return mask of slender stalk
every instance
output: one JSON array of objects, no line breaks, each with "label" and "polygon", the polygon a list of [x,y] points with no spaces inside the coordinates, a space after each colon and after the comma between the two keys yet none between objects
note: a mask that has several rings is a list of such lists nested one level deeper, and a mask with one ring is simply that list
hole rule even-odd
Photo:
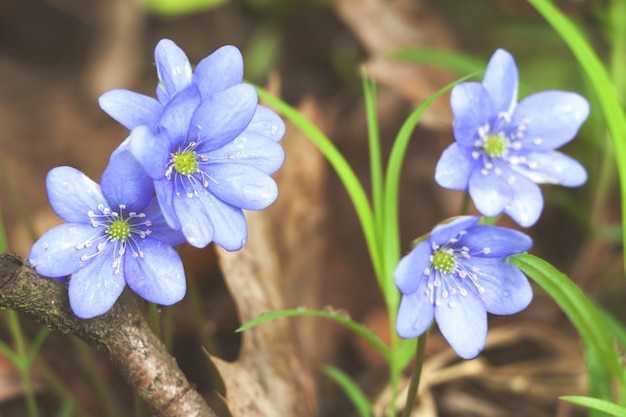
[{"label": "slender stalk", "polygon": [[428,331],[425,331],[418,339],[416,351],[415,363],[407,397],[407,401],[401,417],[410,417],[416,399],[420,381],[423,362],[424,359],[425,347],[427,339]]},{"label": "slender stalk", "polygon": [[15,346],[16,353],[20,357],[20,361],[14,365],[16,365],[20,374],[21,380],[24,387],[24,394],[29,417],[38,417],[39,415],[30,373],[31,364],[27,359],[26,344],[23,332],[19,320],[18,313],[12,310],[8,310],[6,313],[8,324]]},{"label": "slender stalk", "polygon": [[97,361],[93,352],[85,343],[76,338],[72,338],[72,340],[79,353],[80,360],[87,376],[98,399],[99,403],[107,417],[113,417],[121,415],[120,414],[118,409],[117,411],[111,393],[102,377],[102,373],[97,366]]}]

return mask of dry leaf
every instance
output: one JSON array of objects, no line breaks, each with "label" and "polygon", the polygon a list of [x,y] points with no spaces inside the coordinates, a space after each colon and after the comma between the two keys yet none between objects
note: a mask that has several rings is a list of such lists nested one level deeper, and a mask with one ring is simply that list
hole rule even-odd
[{"label": "dry leaf", "polygon": [[[242,250],[232,253],[218,249],[218,256],[225,280],[237,305],[241,322],[246,322],[262,313],[304,305],[317,309],[320,280],[320,265],[325,241],[324,224],[326,213],[324,199],[325,161],[312,143],[297,130],[288,126],[288,133],[282,142],[286,153],[285,165],[276,176],[280,198],[269,210],[247,213],[249,240]],[[296,416],[304,417],[317,415],[314,384],[309,367],[312,363],[317,363],[321,346],[319,332],[315,330],[320,319],[297,318],[293,319],[279,319],[264,323],[244,332],[240,357],[236,362],[230,363],[213,358],[226,386],[226,400],[234,417]],[[318,106],[312,101],[307,101],[299,110],[311,120],[317,120]]]}]

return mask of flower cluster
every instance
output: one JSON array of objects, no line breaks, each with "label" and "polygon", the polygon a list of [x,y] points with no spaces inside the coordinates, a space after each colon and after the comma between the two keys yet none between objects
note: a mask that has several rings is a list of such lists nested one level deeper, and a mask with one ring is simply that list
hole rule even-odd
[{"label": "flower cluster", "polygon": [[[518,71],[512,56],[499,48],[490,60],[482,83],[466,82],[458,85],[452,90],[451,105],[454,116],[453,130],[456,141],[446,149],[436,165],[435,181],[445,188],[468,191],[479,213],[490,217],[505,213],[521,226],[528,227],[536,223],[543,208],[542,194],[537,184],[548,183],[574,187],[586,182],[586,171],[578,162],[554,149],[572,140],[589,114],[589,104],[583,97],[571,92],[547,91],[534,94],[517,103]],[[426,331],[435,318],[441,332],[456,352],[463,358],[474,358],[484,347],[487,331],[487,313],[505,315],[517,313],[526,307],[532,299],[531,287],[522,272],[506,261],[506,257],[526,251],[532,246],[532,240],[523,233],[499,227],[479,224],[479,217],[461,217],[435,228],[427,239],[417,244],[409,254],[400,260],[394,272],[395,283],[402,295],[396,325],[398,335],[405,338],[416,338]]]},{"label": "flower cluster", "polygon": [[155,54],[159,83],[156,99],[128,90],[113,90],[102,95],[99,101],[102,109],[131,131],[129,136],[112,154],[99,185],[71,167],[54,168],[47,176],[47,189],[51,207],[67,223],[51,229],[34,244],[29,259],[39,274],[61,280],[69,275],[69,298],[72,309],[79,318],[90,318],[103,314],[111,308],[126,285],[147,301],[169,306],[184,298],[186,287],[183,265],[173,246],[186,242],[197,247],[204,247],[213,241],[228,250],[238,250],[246,244],[247,230],[243,209],[256,210],[266,208],[277,199],[277,186],[270,176],[283,165],[284,153],[278,142],[285,133],[285,125],[275,113],[260,105],[254,87],[243,84],[243,62],[240,52],[233,46],[222,47],[201,61],[194,72],[185,53],[169,39],[158,42]]}]

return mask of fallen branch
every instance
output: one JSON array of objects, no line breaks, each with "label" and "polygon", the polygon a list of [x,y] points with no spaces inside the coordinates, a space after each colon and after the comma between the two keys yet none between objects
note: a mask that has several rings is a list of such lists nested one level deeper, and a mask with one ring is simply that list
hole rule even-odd
[{"label": "fallen branch", "polygon": [[174,359],[151,330],[139,311],[131,294],[126,290],[111,310],[102,316],[87,320],[78,319],[70,309],[66,286],[54,280],[41,277],[20,257],[10,251],[0,255],[0,308],[12,309],[28,315],[35,321],[57,331],[67,334],[73,334],[104,354],[145,403],[155,417],[217,417],[197,391],[191,386]]}]

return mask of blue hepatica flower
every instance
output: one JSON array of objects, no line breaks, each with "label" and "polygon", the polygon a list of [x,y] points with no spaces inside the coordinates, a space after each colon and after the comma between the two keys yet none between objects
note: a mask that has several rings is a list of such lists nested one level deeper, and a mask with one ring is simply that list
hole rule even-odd
[{"label": "blue hepatica flower", "polygon": [[437,226],[426,240],[419,242],[409,254],[401,259],[394,272],[395,282],[402,294],[396,325],[398,335],[404,338],[415,338],[424,333],[435,318],[441,332],[460,357],[467,359],[477,356],[484,347],[487,333],[487,313],[506,315],[517,313],[527,307],[532,298],[532,291],[528,280],[518,268],[506,261],[507,256],[527,251],[532,245],[531,239],[521,232],[490,225],[478,225],[479,217],[464,216],[453,219],[450,223]]},{"label": "blue hepatica flower", "polygon": [[585,169],[575,160],[554,150],[573,139],[590,112],[588,102],[578,94],[561,91],[544,91],[529,96],[517,104],[518,72],[512,56],[500,48],[494,54],[489,63],[482,83],[468,82],[454,86],[451,97],[451,105],[454,116],[453,129],[456,142],[445,150],[436,167],[435,179],[442,187],[458,190],[468,190],[477,209],[486,216],[495,216],[503,212],[523,227],[532,226],[538,219],[543,207],[542,194],[537,184],[546,183],[575,187],[583,184],[587,177]]},{"label": "blue hepatica flower", "polygon": [[[223,46],[207,57],[201,60],[193,71],[189,60],[184,51],[169,39],[161,39],[155,49],[155,59],[159,83],[156,89],[158,99],[125,89],[114,89],[103,94],[98,100],[102,109],[114,119],[130,130],[142,125],[155,129],[166,106],[177,93],[192,85],[196,86],[203,99],[234,86],[241,84],[243,80],[244,67],[242,55],[236,47],[229,45]],[[263,136],[279,141],[285,133],[284,123],[276,114],[264,106],[259,105],[248,128]]]},{"label": "blue hepatica flower", "polygon": [[160,82],[156,91],[159,100],[126,90],[113,90],[100,97],[100,106],[112,117],[131,130],[130,136],[115,153],[130,152],[144,168],[148,176],[153,180],[157,196],[167,222],[173,228],[181,230],[189,243],[197,247],[203,247],[213,241],[228,250],[238,250],[246,243],[247,229],[242,209],[255,210],[266,208],[277,198],[276,184],[269,176],[280,168],[284,161],[284,151],[278,143],[285,133],[285,124],[274,112],[260,105],[254,87],[243,84],[243,62],[240,52],[233,46],[222,47],[201,61],[193,72],[186,54],[171,41],[166,39],[159,42],[154,53]]},{"label": "blue hepatica flower", "polygon": [[201,248],[213,241],[228,250],[238,250],[246,243],[247,227],[242,209],[257,210],[265,208],[274,202],[277,197],[277,187],[270,175],[282,166],[284,159],[283,149],[274,139],[260,133],[254,122],[254,116],[258,111],[256,90],[251,86],[240,84],[217,93],[203,100],[197,87],[192,85],[177,93],[166,106],[155,130],[140,126],[132,130],[127,145],[133,155],[153,180],[157,196],[166,220],[171,227],[181,230],[190,244]]},{"label": "blue hepatica flower", "polygon": [[112,158],[102,177],[101,187],[79,171],[70,167],[59,167],[51,170],[47,177],[47,187],[50,203],[55,212],[68,223],[55,227],[46,233],[34,244],[28,260],[42,276],[60,279],[72,275],[69,284],[69,299],[72,310],[78,317],[87,319],[103,314],[112,308],[127,283],[134,292],[148,301],[163,305],[170,305],[179,301],[184,297],[186,289],[185,277],[182,263],[177,253],[171,246],[185,242],[183,234],[173,230],[167,225],[154,196],[152,182],[141,173],[141,168],[126,152]]}]

